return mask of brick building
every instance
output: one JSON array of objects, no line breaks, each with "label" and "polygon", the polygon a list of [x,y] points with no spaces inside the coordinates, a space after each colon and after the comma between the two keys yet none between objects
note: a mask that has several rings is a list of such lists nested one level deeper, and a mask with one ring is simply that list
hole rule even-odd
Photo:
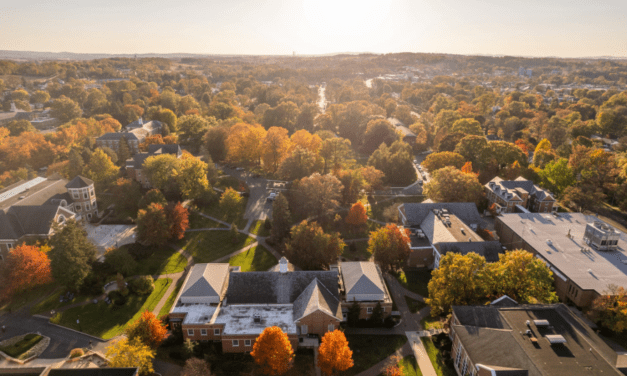
[{"label": "brick building", "polygon": [[128,177],[140,183],[142,187],[148,189],[153,186],[147,177],[143,172],[143,164],[148,157],[167,154],[171,154],[180,159],[182,152],[178,144],[174,144],[160,145],[152,144],[148,146],[148,152],[137,153],[131,158],[127,160],[125,165]]},{"label": "brick building", "polygon": [[496,204],[497,209],[497,213],[510,213],[518,211],[523,207],[526,211],[545,213],[550,213],[557,210],[555,199],[550,192],[533,184],[533,182],[520,177],[512,181],[508,181],[496,177],[484,186],[485,193],[490,205]]},{"label": "brick building", "polygon": [[151,121],[144,123],[142,119],[140,119],[126,126],[124,131],[107,133],[95,139],[97,147],[108,147],[117,152],[119,147],[120,140],[125,139],[128,145],[131,154],[140,153],[139,145],[149,136],[160,134],[164,125],[158,121]]}]

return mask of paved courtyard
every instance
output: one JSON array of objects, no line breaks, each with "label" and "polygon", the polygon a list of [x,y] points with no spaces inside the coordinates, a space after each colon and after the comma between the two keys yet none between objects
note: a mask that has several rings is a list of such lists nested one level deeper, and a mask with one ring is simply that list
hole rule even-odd
[{"label": "paved courtyard", "polygon": [[108,248],[129,244],[135,242],[135,230],[136,226],[132,225],[103,225],[95,226],[87,223],[86,228],[88,234],[88,238],[98,247],[98,258],[102,257]]}]

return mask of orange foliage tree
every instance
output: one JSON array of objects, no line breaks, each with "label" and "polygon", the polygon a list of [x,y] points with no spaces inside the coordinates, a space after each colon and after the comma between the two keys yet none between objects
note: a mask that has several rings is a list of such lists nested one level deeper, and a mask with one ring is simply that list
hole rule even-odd
[{"label": "orange foliage tree", "polygon": [[167,329],[163,323],[150,311],[144,311],[140,317],[126,328],[125,333],[129,340],[138,339],[144,344],[153,349],[158,348],[161,343],[167,336]]},{"label": "orange foliage tree", "polygon": [[185,207],[182,206],[180,202],[175,204],[171,203],[166,208],[166,215],[169,229],[169,233],[170,239],[181,239],[184,237],[185,231],[189,228],[188,211]]},{"label": "orange foliage tree", "polygon": [[462,172],[467,174],[471,174],[473,173],[472,168],[472,162],[469,161],[464,164],[461,169]]},{"label": "orange foliage tree", "polygon": [[292,347],[287,335],[278,327],[274,326],[265,328],[254,344],[251,354],[256,364],[260,366],[263,373],[271,376],[284,374],[290,368],[294,355]]},{"label": "orange foliage tree", "polygon": [[354,364],[352,357],[353,352],[349,348],[347,339],[342,331],[338,330],[334,330],[333,332],[327,332],[323,337],[319,348],[318,365],[324,374],[331,375],[336,371],[344,371],[352,367]]},{"label": "orange foliage tree", "polygon": [[391,268],[395,270],[405,263],[410,253],[410,249],[409,245],[410,241],[408,229],[403,229],[394,224],[388,224],[388,225],[370,233],[370,238],[368,244],[368,251],[373,254],[375,260],[385,271]]},{"label": "orange foliage tree", "polygon": [[51,272],[50,261],[47,255],[38,246],[20,245],[8,253],[4,262],[0,263],[0,286],[2,286],[0,293],[0,299],[9,298],[14,294],[39,285],[49,284],[53,280]]},{"label": "orange foliage tree", "polygon": [[361,201],[358,201],[354,204],[353,204],[345,220],[348,224],[356,226],[360,226],[366,223],[368,219],[365,208]]}]

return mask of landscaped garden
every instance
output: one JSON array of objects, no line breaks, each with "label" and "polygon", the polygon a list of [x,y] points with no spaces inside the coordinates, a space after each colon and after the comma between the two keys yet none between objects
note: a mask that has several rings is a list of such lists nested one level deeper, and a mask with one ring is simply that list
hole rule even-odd
[{"label": "landscaped garden", "polygon": [[176,287],[169,297],[168,298],[163,306],[160,311],[157,317],[161,318],[169,313],[171,308],[175,304],[175,300],[182,286],[184,279],[180,279]]},{"label": "landscaped garden", "polygon": [[414,355],[408,355],[403,358],[398,360],[397,365],[402,371],[402,376],[422,376],[422,373],[417,363]]},{"label": "landscaped garden", "polygon": [[428,297],[428,284],[431,278],[431,271],[425,268],[421,268],[419,269],[405,269],[396,273],[395,276],[402,286],[411,291],[420,295],[424,297]]},{"label": "landscaped garden", "polygon": [[0,347],[0,351],[1,351],[14,358],[19,359],[23,359],[23,356],[32,348],[44,338],[40,335],[31,333],[26,335],[23,339],[11,345]]},{"label": "landscaped garden", "polygon": [[116,302],[108,304],[104,301],[100,301],[95,304],[89,304],[69,309],[63,312],[59,312],[51,321],[51,322],[77,330],[105,339],[109,339],[121,334],[129,323],[135,321],[145,310],[152,311],[164,295],[172,281],[171,279],[160,279],[154,282],[155,287],[153,291],[150,295],[141,296],[131,293],[125,298],[125,303],[119,306]]},{"label": "landscaped garden", "polygon": [[74,298],[68,301],[61,302],[60,297],[66,293],[66,289],[59,289],[55,293],[51,294],[43,300],[39,301],[36,305],[32,306],[30,310],[31,314],[48,313],[53,310],[58,310],[58,309],[68,305],[80,303],[88,301],[94,298],[94,296],[91,296],[79,294],[75,294]]},{"label": "landscaped garden", "polygon": [[266,271],[277,264],[277,260],[266,248],[261,245],[257,245],[244,252],[234,256],[229,260],[229,264],[233,266],[240,266],[242,272],[255,271]]},{"label": "landscaped garden", "polygon": [[184,238],[178,241],[177,244],[191,255],[196,263],[208,263],[225,256],[253,243],[255,239],[245,234],[239,233],[234,237],[230,231],[201,231],[199,232],[187,232]]},{"label": "landscaped garden", "polygon": [[407,342],[407,337],[403,335],[378,335],[374,336],[360,335],[346,335],[350,348],[353,352],[353,356],[354,366],[346,371],[338,374],[345,376],[351,376],[356,375],[368,369],[393,354]]}]

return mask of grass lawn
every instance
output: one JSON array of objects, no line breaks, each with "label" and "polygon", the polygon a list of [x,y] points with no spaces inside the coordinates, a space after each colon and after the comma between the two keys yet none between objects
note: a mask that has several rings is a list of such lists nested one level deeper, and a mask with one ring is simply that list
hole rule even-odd
[{"label": "grass lawn", "polygon": [[334,227],[328,231],[336,231],[340,232],[340,236],[344,239],[354,239],[369,238],[371,232],[377,230],[383,226],[373,221],[368,221],[362,226],[357,231],[353,226],[349,225],[342,221],[340,226]]},{"label": "grass lawn", "polygon": [[[138,260],[138,266],[134,273],[136,275],[159,275],[182,272],[187,265],[187,259],[175,250],[167,245],[159,247],[154,247],[153,253],[149,256],[147,258]],[[148,248],[137,243],[122,246],[121,248],[128,248],[131,253],[130,249],[134,247],[141,248]]]},{"label": "grass lawn", "polygon": [[190,210],[189,219],[190,229],[210,228],[214,228],[225,227],[225,226],[213,220],[206,218],[202,216],[196,212]]},{"label": "grass lawn", "polygon": [[455,370],[449,368],[445,363],[443,358],[439,351],[435,346],[432,341],[430,337],[420,337],[426,349],[428,355],[438,376],[457,376]]},{"label": "grass lawn", "polygon": [[228,218],[226,214],[221,209],[217,201],[211,204],[211,205],[199,207],[200,211],[207,215],[229,223],[235,223],[238,227],[238,229],[242,229],[247,225],[248,220],[243,218],[244,211],[247,205],[248,199],[247,197],[242,197],[242,204],[240,212],[233,218]]},{"label": "grass lawn", "polygon": [[398,281],[407,289],[424,297],[428,297],[428,283],[431,278],[431,271],[425,268],[409,270],[404,270],[395,275]]},{"label": "grass lawn", "polygon": [[242,272],[255,271],[266,271],[273,266],[277,264],[277,260],[266,248],[261,245],[257,245],[244,252],[232,257],[229,261],[229,264],[233,266],[240,266]]},{"label": "grass lawn", "polygon": [[355,251],[351,251],[351,247],[348,243],[341,256],[342,257],[349,261],[361,260],[362,261],[369,260],[372,255],[367,251],[368,245],[368,241],[358,241],[354,242],[355,246]]},{"label": "grass lawn", "polygon": [[270,236],[270,230],[266,229],[264,225],[265,221],[261,220],[257,220],[255,221],[254,221],[249,230],[249,232],[256,235],[260,237],[266,237]]},{"label": "grass lawn", "polygon": [[414,299],[407,296],[404,296],[405,299],[409,309],[412,313],[416,313],[427,306],[425,303]]},{"label": "grass lawn", "polygon": [[66,289],[60,289],[42,300],[37,304],[31,307],[30,314],[47,313],[53,310],[58,310],[59,308],[67,306],[73,304],[85,302],[90,300],[94,298],[94,296],[91,296],[75,294],[75,298],[68,302],[59,302],[60,296],[66,293]]},{"label": "grass lawn", "polygon": [[[383,215],[384,210],[388,208],[393,205],[397,207],[402,203],[419,203],[424,201],[424,197],[420,196],[409,196],[407,197],[395,197],[394,199],[382,202],[374,203],[376,202],[371,202],[371,206],[369,207],[367,212],[369,217],[380,221],[389,222]],[[382,201],[388,198],[388,196],[374,196],[375,201]]]},{"label": "grass lawn", "polygon": [[393,354],[407,342],[407,337],[402,335],[378,335],[374,336],[362,335],[346,335],[349,345],[353,353],[354,366],[346,371],[337,374],[347,376],[356,375],[364,371]]},{"label": "grass lawn", "polygon": [[184,279],[180,279],[175,289],[171,294],[166,301],[164,305],[161,309],[158,315],[159,318],[163,316],[168,314],[172,306],[174,305],[176,297],[183,283]]},{"label": "grass lawn", "polygon": [[[55,323],[105,339],[110,339],[122,333],[127,325],[139,318],[142,313],[147,310],[152,311],[164,295],[172,280],[170,279],[160,279],[155,282],[155,289],[149,296],[139,296],[131,294],[127,297],[127,301],[123,306],[109,305],[102,300],[96,304],[88,304],[83,306],[72,308],[66,311],[59,313],[59,317],[55,319]],[[77,320],[81,321],[77,325]]]},{"label": "grass lawn", "polygon": [[12,296],[10,300],[4,302],[0,302],[0,310],[5,311],[9,311],[13,312],[18,310],[28,303],[44,298],[53,293],[60,285],[53,283],[51,284],[45,285],[33,288],[19,293]]},{"label": "grass lawn", "polygon": [[444,324],[440,321],[440,317],[435,317],[435,318],[429,315],[421,319],[420,323],[424,330],[437,329],[442,329]]},{"label": "grass lawn", "polygon": [[206,263],[211,262],[219,258],[227,255],[253,243],[254,239],[244,234],[238,233],[235,243],[230,231],[208,231],[204,232],[188,232],[183,239],[179,240],[177,244],[193,256],[195,263]]},{"label": "grass lawn", "polygon": [[[399,360],[397,364],[402,370],[402,376],[422,376],[422,373],[418,366],[414,355],[406,355],[403,359]],[[381,376],[385,376],[385,373],[382,373]]]},{"label": "grass lawn", "polygon": [[0,350],[14,358],[21,359],[23,358],[21,356],[43,339],[43,337],[39,335],[35,334],[28,334],[20,341],[14,344],[9,346],[1,347]]}]

